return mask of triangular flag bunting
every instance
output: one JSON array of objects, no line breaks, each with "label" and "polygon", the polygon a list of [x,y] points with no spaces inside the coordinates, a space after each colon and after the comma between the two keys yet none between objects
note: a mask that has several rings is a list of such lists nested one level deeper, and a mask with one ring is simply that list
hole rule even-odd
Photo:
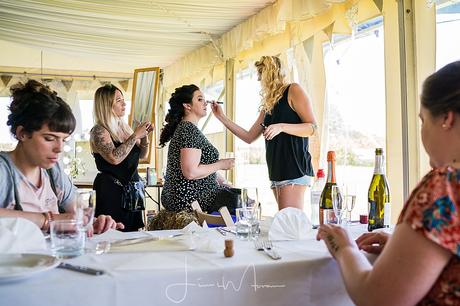
[{"label": "triangular flag bunting", "polygon": [[303,47],[305,51],[310,63],[312,62],[312,58],[314,43],[314,35],[304,41],[303,42]]},{"label": "triangular flag bunting", "polygon": [[129,82],[128,78],[127,80],[122,80],[118,82],[122,88],[124,92],[125,91],[126,92],[128,88]]},{"label": "triangular flag bunting", "polygon": [[63,84],[67,91],[69,91],[72,86],[73,82],[73,80],[61,80],[62,84]]},{"label": "triangular flag bunting", "polygon": [[383,6],[383,0],[373,0],[373,1],[379,10],[379,12],[382,12]]},{"label": "triangular flag bunting", "polygon": [[329,41],[332,43],[332,35],[335,22],[332,22],[332,23],[323,29],[324,33],[328,36]]},{"label": "triangular flag bunting", "polygon": [[1,75],[0,77],[5,87],[7,87],[7,86],[12,78],[14,76],[10,75]]}]

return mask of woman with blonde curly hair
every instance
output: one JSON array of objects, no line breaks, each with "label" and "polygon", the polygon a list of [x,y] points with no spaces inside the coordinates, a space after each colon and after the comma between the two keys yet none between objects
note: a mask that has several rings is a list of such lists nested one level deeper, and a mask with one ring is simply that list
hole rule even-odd
[{"label": "woman with blonde curly hair", "polygon": [[265,139],[267,164],[271,186],[280,210],[286,207],[295,207],[303,210],[304,200],[304,193],[307,185],[311,185],[312,178],[314,174],[311,162],[311,158],[308,148],[309,137],[314,135],[317,129],[315,119],[309,99],[298,83],[287,83],[281,65],[280,58],[273,56],[263,56],[255,64],[258,74],[258,79],[261,83],[261,102],[259,115],[249,131],[241,127],[226,117],[221,107],[214,101],[212,108],[214,115],[236,136],[247,143],[253,143],[262,133]]}]

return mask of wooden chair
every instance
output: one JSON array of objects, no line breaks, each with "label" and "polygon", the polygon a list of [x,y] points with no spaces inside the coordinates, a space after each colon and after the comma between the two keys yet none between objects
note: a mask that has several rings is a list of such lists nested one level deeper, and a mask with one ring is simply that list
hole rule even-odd
[{"label": "wooden chair", "polygon": [[207,224],[209,224],[222,225],[228,227],[234,226],[234,223],[232,218],[229,212],[227,207],[223,206],[219,210],[220,215],[214,215],[208,214],[203,212],[198,202],[196,201],[195,201],[191,203],[192,208],[201,226],[205,220]]}]

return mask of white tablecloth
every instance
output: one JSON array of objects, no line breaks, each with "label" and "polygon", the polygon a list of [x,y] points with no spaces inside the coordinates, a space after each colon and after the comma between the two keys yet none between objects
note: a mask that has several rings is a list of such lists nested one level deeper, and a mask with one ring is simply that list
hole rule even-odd
[{"label": "white tablecloth", "polygon": [[[93,276],[60,269],[54,269],[19,282],[0,284],[0,305],[89,305],[106,306],[129,305],[133,306],[156,305],[261,305],[265,306],[296,305],[353,305],[346,292],[337,264],[329,254],[323,242],[317,242],[314,238],[317,232],[312,232],[309,240],[299,241],[281,241],[273,243],[283,259],[277,261],[270,259],[263,252],[254,250],[252,242],[235,240],[235,256],[226,259],[222,252],[214,253],[195,251],[119,253],[111,253],[100,255],[88,254],[66,261],[76,264],[105,269],[107,273],[102,276]],[[230,234],[225,237],[215,231],[207,233],[215,239],[221,240],[222,250],[224,246],[224,239],[235,238]],[[355,238],[364,227],[353,228]],[[166,235],[172,232],[153,232],[158,235]],[[125,233],[127,238],[141,233]]]}]

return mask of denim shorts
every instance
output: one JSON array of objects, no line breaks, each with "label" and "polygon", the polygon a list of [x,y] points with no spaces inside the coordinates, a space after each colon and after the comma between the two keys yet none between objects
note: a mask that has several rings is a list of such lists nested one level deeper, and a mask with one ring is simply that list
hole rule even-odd
[{"label": "denim shorts", "polygon": [[283,187],[289,185],[300,185],[311,186],[313,181],[313,177],[305,175],[299,178],[286,180],[280,181],[271,181],[271,184],[270,189]]}]

